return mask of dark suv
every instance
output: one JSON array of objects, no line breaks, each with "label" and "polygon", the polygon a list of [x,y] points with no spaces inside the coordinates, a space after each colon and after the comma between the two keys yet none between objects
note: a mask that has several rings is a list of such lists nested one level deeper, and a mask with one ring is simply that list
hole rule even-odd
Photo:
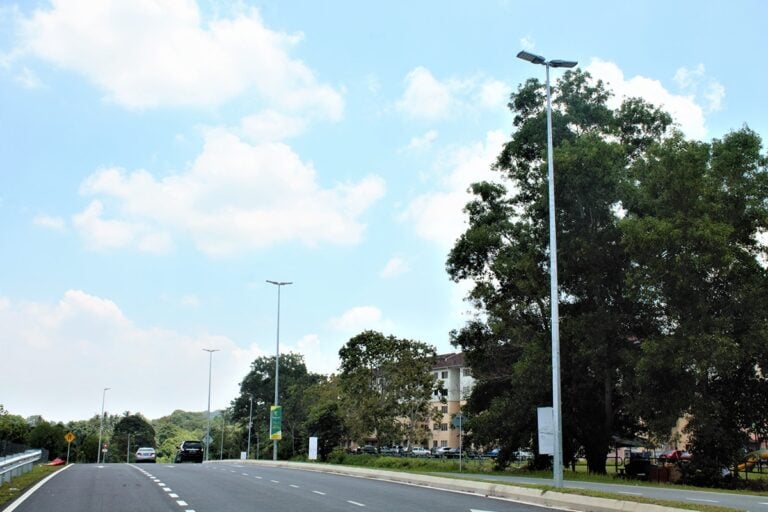
[{"label": "dark suv", "polygon": [[203,463],[203,447],[201,441],[183,441],[180,446],[175,457],[175,462],[180,463],[190,461],[192,462]]}]

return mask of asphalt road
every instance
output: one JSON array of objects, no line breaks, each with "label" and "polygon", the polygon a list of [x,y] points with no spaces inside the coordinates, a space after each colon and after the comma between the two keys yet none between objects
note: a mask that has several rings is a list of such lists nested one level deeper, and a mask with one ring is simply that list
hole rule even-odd
[{"label": "asphalt road", "polygon": [[346,476],[282,468],[244,466],[236,464],[141,464],[123,464],[85,465],[77,464],[62,470],[33,493],[22,503],[10,509],[14,512],[240,512],[248,511],[295,512],[435,511],[446,512],[540,512],[547,509],[499,499]]},{"label": "asphalt road", "polygon": [[[768,497],[764,496],[712,491],[682,489],[673,485],[660,487],[633,485],[630,480],[626,483],[608,484],[566,480],[563,487],[575,489],[588,489],[608,492],[622,496],[640,496],[655,499],[660,499],[695,504],[719,506],[752,512],[768,512]],[[500,481],[512,483],[551,485],[552,479],[498,476],[485,474],[464,474],[463,476],[471,479]],[[456,477],[456,473],[441,473],[440,476]]]}]

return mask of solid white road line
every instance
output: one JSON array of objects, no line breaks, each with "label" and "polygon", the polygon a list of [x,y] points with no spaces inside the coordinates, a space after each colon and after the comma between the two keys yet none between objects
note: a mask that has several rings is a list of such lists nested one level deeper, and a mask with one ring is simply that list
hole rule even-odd
[{"label": "solid white road line", "polygon": [[634,492],[619,491],[618,494],[629,495],[636,496],[640,496],[644,495],[642,493]]},{"label": "solid white road line", "polygon": [[710,503],[719,503],[719,501],[706,499],[692,498],[687,498],[687,501],[692,501]]},{"label": "solid white road line", "polygon": [[21,496],[11,505],[4,512],[11,512],[19,506],[27,499],[36,491],[52,478],[66,470],[74,464],[71,464],[66,466],[60,470],[53,473],[48,476],[39,482]]}]

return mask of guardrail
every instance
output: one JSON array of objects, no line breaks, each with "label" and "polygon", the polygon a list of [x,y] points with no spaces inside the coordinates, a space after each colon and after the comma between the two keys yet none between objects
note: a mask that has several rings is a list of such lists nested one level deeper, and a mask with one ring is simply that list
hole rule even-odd
[{"label": "guardrail", "polygon": [[29,450],[25,452],[26,453],[0,458],[0,485],[10,481],[13,477],[18,476],[29,471],[35,462],[41,459],[42,454],[42,450]]}]

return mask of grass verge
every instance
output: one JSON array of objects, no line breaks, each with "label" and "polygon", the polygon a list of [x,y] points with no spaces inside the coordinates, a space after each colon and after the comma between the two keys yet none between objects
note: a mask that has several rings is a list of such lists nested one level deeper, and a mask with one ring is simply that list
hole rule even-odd
[{"label": "grass verge", "polygon": [[28,489],[41,480],[50,474],[55,472],[66,466],[57,466],[35,465],[29,472],[15,477],[9,482],[0,485],[0,510],[2,510],[14,500],[23,494]]}]

